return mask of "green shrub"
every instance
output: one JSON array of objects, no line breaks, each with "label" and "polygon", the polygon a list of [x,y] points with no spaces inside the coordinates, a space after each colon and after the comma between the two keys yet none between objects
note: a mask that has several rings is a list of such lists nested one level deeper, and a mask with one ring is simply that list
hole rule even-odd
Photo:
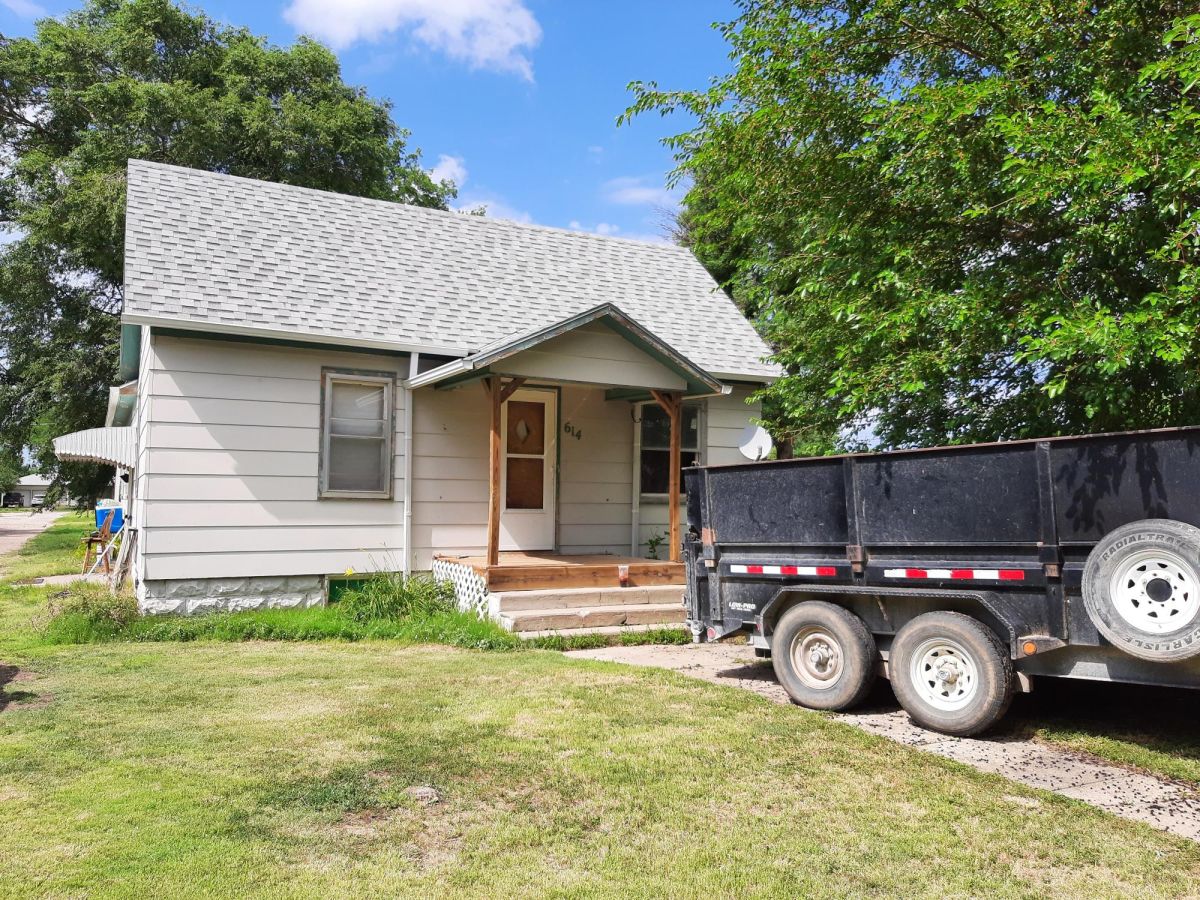
[{"label": "green shrub", "polygon": [[127,593],[113,593],[106,585],[89,582],[77,582],[61,592],[50,597],[40,625],[44,637],[48,643],[90,643],[115,639],[120,636],[140,617],[135,599]]},{"label": "green shrub", "polygon": [[427,617],[455,609],[455,596],[453,586],[446,582],[440,582],[425,574],[405,576],[401,573],[377,573],[359,584],[342,592],[335,606],[345,618],[361,623],[376,621],[399,620],[414,617]]},{"label": "green shrub", "polygon": [[143,642],[184,641],[233,641],[256,640],[293,641],[390,639],[414,643],[437,643],[477,650],[509,650],[521,647],[521,640],[495,623],[455,609],[412,615],[402,619],[384,619],[362,622],[347,618],[335,607],[314,607],[305,609],[274,609],[192,616],[153,616],[140,618],[119,636],[124,639]]},{"label": "green shrub", "polygon": [[187,616],[140,616],[134,599],[126,594],[112,595],[104,585],[81,582],[52,597],[40,628],[46,643],[71,644],[118,640],[145,642],[242,641],[396,640],[412,643],[436,643],[468,649],[491,651],[511,651],[520,649],[573,650],[627,644],[691,642],[690,632],[680,628],[665,628],[614,635],[549,636],[526,641],[492,621],[455,608],[453,588],[426,575],[378,574],[343,590],[338,601],[323,607],[272,609]]}]

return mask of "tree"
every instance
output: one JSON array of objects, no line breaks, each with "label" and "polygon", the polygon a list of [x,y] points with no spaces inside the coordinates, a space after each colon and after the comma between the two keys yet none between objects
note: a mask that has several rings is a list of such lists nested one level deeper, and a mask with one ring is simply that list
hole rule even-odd
[{"label": "tree", "polygon": [[59,467],[48,441],[60,433],[103,424],[107,388],[115,377],[123,271],[125,168],[132,157],[418,205],[445,208],[454,186],[433,183],[393,120],[390,106],[343,82],[335,55],[307,38],[286,49],[163,0],[92,0],[62,20],[42,19],[33,39],[0,38],[0,221],[20,238],[0,249],[0,440],[10,452],[31,445],[41,471],[62,473],[73,497],[94,497],[111,474],[81,466]]},{"label": "tree", "polygon": [[19,458],[0,453],[0,496],[11,490],[25,473]]},{"label": "tree", "polygon": [[1200,18],[1187,0],[1109,0],[1093,3],[1027,0],[741,0],[739,20],[722,27],[731,47],[732,71],[701,91],[666,91],[651,83],[634,83],[633,114],[682,110],[696,117],[695,128],[668,141],[677,155],[676,177],[693,181],[682,208],[687,240],[756,320],[788,374],[766,392],[780,430],[810,453],[860,445],[907,446],[1200,422]]}]

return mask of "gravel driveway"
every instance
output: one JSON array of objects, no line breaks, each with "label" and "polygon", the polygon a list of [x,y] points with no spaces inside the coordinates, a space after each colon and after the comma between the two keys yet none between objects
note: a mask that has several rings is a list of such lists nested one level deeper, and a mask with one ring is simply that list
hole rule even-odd
[{"label": "gravel driveway", "polygon": [[[1084,801],[1113,813],[1200,842],[1200,795],[1186,786],[1095,760],[1090,757],[1026,739],[1005,737],[991,739],[955,738],[918,728],[893,704],[834,717],[840,721],[909,746],[961,762],[980,770],[1001,775],[1020,783]],[[568,656],[663,668],[710,682],[752,691],[774,702],[786,704],[791,702],[775,678],[770,661],[756,658],[750,646],[718,643],[697,645],[615,647],[569,652]]]},{"label": "gravel driveway", "polygon": [[54,523],[62,513],[48,512],[34,515],[20,513],[0,515],[0,557],[16,551],[28,540]]}]

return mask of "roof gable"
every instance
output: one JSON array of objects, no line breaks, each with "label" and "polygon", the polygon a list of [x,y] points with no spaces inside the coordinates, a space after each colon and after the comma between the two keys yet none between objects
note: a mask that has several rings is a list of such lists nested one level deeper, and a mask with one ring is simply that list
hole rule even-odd
[{"label": "roof gable", "polygon": [[614,304],[671,347],[708,372],[754,380],[775,377],[779,369],[760,360],[769,352],[746,320],[687,249],[550,229],[131,160],[129,165],[125,306],[125,321],[345,343],[464,356],[518,332],[535,331],[606,303]]},{"label": "roof gable", "polygon": [[636,394],[648,394],[648,390],[680,390],[693,397],[728,392],[726,386],[611,304],[604,304],[535,331],[513,335],[466,357],[457,359],[410,380],[412,388],[433,384],[447,386],[492,374],[594,384],[634,390]]}]

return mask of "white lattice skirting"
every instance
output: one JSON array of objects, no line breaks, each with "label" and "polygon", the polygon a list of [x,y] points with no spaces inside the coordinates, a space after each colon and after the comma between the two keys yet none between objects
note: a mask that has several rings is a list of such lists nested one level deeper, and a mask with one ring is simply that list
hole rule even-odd
[{"label": "white lattice skirting", "polygon": [[479,618],[487,618],[490,613],[490,596],[485,578],[471,566],[447,560],[435,559],[432,568],[433,577],[440,582],[450,582],[454,586],[458,608],[463,611],[473,610]]}]

